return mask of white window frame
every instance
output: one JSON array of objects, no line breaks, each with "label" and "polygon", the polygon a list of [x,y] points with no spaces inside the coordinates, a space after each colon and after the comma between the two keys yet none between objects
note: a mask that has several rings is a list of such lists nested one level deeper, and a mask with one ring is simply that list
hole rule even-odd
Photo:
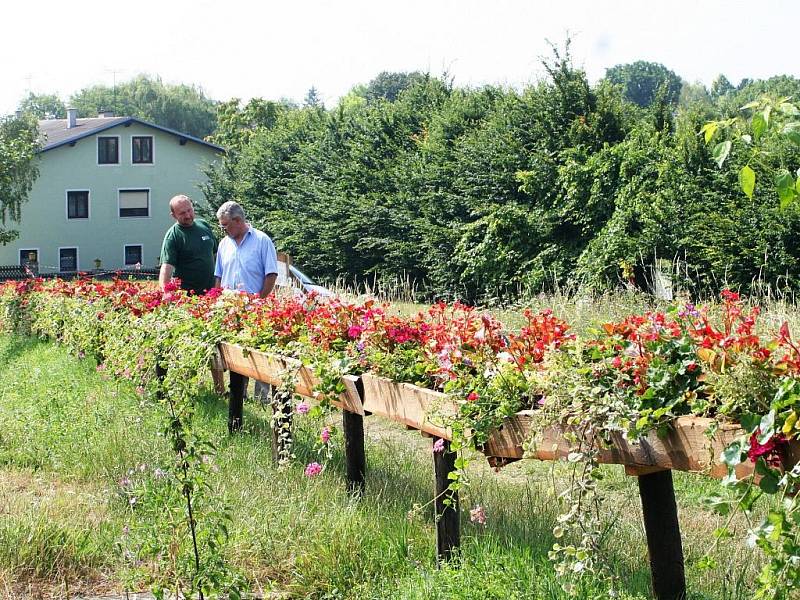
[{"label": "white window frame", "polygon": [[[151,219],[152,215],[152,201],[151,188],[147,187],[127,187],[123,188],[117,188],[117,218],[124,221],[138,219]],[[119,213],[121,209],[120,204],[120,193],[128,191],[146,191],[148,195],[148,216],[123,216]]]},{"label": "white window frame", "polygon": [[[96,139],[95,148],[95,154],[96,162],[97,166],[102,167],[119,167],[122,163],[122,154],[121,135],[98,135],[94,138]],[[102,138],[117,138],[118,157],[118,161],[115,163],[99,163],[99,140]]]},{"label": "white window frame", "polygon": [[130,267],[134,267],[136,263],[132,264],[126,264],[126,251],[128,247],[136,246],[140,246],[140,263],[142,266],[145,264],[144,255],[144,244],[140,243],[127,243],[123,245],[123,252],[122,263],[124,268]]},{"label": "white window frame", "polygon": [[[131,166],[138,167],[151,167],[155,166],[156,159],[155,154],[155,137],[152,135],[130,135],[130,162]],[[148,136],[151,140],[151,149],[152,161],[149,163],[135,163],[133,160],[133,138],[144,138]]]},{"label": "white window frame", "polygon": [[[67,189],[65,192],[65,217],[68,222],[77,221],[87,221],[91,219],[91,189]],[[69,192],[86,192],[88,197],[87,202],[87,217],[69,217]]]},{"label": "white window frame", "polygon": [[19,248],[17,254],[18,266],[22,266],[20,259],[20,252],[28,252],[35,251],[37,255],[37,262],[41,268],[41,255],[40,248]]},{"label": "white window frame", "polygon": [[61,267],[61,250],[75,250],[76,257],[75,264],[76,267],[74,272],[80,272],[80,258],[79,247],[75,246],[70,246],[66,247],[58,247],[58,272],[73,272],[71,271],[63,271]]}]

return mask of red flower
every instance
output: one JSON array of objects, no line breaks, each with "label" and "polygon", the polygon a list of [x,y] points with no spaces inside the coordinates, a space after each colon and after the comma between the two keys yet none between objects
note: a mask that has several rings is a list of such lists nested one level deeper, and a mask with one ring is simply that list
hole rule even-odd
[{"label": "red flower", "polygon": [[759,457],[763,457],[768,464],[774,466],[779,466],[781,465],[787,443],[785,436],[781,433],[775,434],[764,444],[758,443],[758,437],[760,434],[760,428],[750,436],[750,449],[748,452],[748,458],[755,463]]}]

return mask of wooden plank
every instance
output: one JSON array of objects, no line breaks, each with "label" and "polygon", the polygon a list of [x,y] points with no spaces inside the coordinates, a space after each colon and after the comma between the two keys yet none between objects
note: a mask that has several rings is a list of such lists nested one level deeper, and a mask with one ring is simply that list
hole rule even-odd
[{"label": "wooden plank", "polygon": [[342,379],[346,389],[344,397],[340,403],[333,402],[340,408],[364,417],[364,410],[362,400],[363,388],[360,376],[344,375]]},{"label": "wooden plank", "polygon": [[[314,388],[319,381],[312,369],[308,368],[298,360],[293,358],[247,349],[239,345],[224,342],[219,344],[220,353],[225,365],[229,370],[275,386],[280,386],[286,369],[292,370],[295,375],[295,393],[305,397],[314,398]],[[364,411],[360,397],[355,386],[355,381],[359,378],[352,376],[344,376],[343,380],[346,392],[338,398],[331,400],[332,405],[363,415]]]},{"label": "wooden plank", "polygon": [[395,382],[391,380],[365,373],[362,377],[364,385],[363,407],[365,411],[384,416],[414,428],[448,440],[452,437],[451,430],[443,424],[457,413],[457,408],[448,395],[409,384]]},{"label": "wooden plank", "polygon": [[[298,370],[304,368],[299,360],[247,349],[239,345],[222,342],[218,345],[226,366],[229,370],[254,379],[277,386],[281,385],[282,374],[288,369]],[[297,377],[295,390],[298,394],[311,397],[313,393],[312,386],[308,387],[309,377]]]},{"label": "wooden plank", "polygon": [[625,474],[629,476],[637,476],[637,477],[667,470],[661,467],[649,467],[635,466],[625,465],[624,468]]},{"label": "wooden plank", "polygon": [[225,364],[220,353],[219,348],[215,348],[210,363],[211,374],[215,393],[221,396],[225,394],[226,391],[224,377]]},{"label": "wooden plank", "polygon": [[682,547],[672,475],[670,469],[638,477],[651,571],[653,592],[656,600],[683,600],[686,596],[686,588]]},{"label": "wooden plank", "polygon": [[[610,447],[602,449],[599,459],[601,463],[626,465],[634,470],[634,474],[669,469],[703,473],[712,477],[721,478],[727,475],[727,466],[718,459],[723,450],[743,434],[740,427],[733,423],[716,424],[711,418],[684,416],[676,419],[667,435],[662,438],[654,431],[636,441],[627,440],[620,432],[611,436]],[[492,435],[482,450],[488,456],[507,458],[536,458],[542,460],[557,460],[566,458],[574,449],[564,436],[570,430],[577,432],[578,428],[554,425],[545,427],[541,432],[535,448],[525,455],[523,446],[532,436],[534,411],[522,411],[506,421],[501,428]],[[736,466],[736,473],[739,478],[752,474],[754,465],[748,462]],[[791,451],[789,464],[794,465],[800,457],[796,444]],[[718,427],[711,438],[707,434],[711,427]],[[635,469],[645,469],[638,473]]]},{"label": "wooden plank", "polygon": [[456,453],[450,450],[450,441],[434,436],[433,441],[434,448],[438,440],[444,440],[444,449],[439,452],[433,451],[435,488],[435,505],[437,556],[437,565],[441,565],[443,561],[449,560],[460,544],[459,498],[457,492],[447,489],[452,480],[447,476],[455,470]]}]

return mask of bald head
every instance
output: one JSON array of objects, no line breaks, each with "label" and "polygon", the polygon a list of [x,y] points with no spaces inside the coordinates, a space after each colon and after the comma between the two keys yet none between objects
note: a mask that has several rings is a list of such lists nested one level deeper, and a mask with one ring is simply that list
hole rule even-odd
[{"label": "bald head", "polygon": [[182,226],[189,227],[193,224],[195,216],[192,201],[188,196],[181,194],[173,197],[169,203],[171,216]]}]

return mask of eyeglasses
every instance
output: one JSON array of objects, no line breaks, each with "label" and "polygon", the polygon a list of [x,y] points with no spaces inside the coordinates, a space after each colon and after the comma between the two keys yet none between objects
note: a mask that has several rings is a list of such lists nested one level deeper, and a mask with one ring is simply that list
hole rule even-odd
[{"label": "eyeglasses", "polygon": [[221,221],[219,221],[219,225],[223,230],[227,230],[231,224],[235,221],[237,221],[237,219],[233,218],[224,223]]}]

